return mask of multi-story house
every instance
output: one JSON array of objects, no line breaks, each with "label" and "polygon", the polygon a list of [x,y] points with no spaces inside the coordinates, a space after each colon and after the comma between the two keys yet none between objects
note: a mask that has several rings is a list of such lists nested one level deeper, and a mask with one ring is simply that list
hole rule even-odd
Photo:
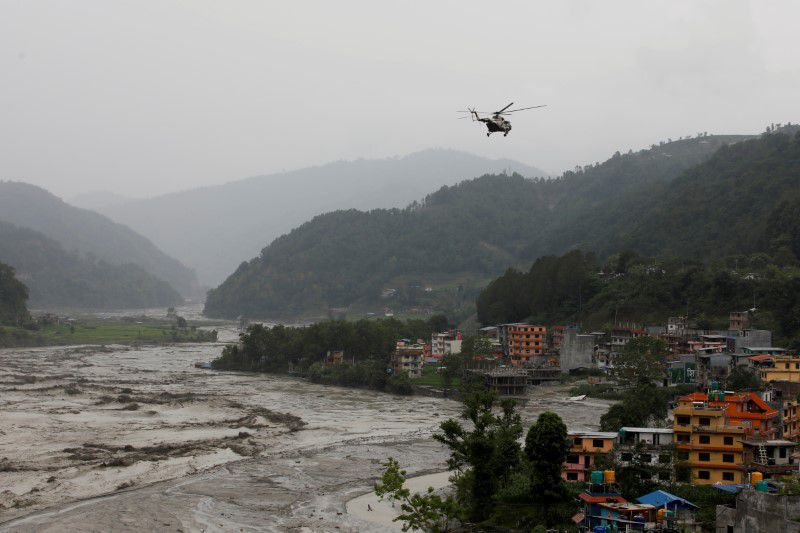
[{"label": "multi-story house", "polygon": [[746,440],[742,441],[743,449],[743,460],[748,472],[762,472],[764,479],[778,478],[798,472],[798,467],[794,460],[793,455],[798,443],[784,439],[776,440]]},{"label": "multi-story house", "polygon": [[646,329],[634,326],[617,325],[613,327],[611,334],[611,350],[618,352],[632,339],[647,335]]},{"label": "multi-story house", "polygon": [[735,311],[730,313],[729,318],[729,331],[736,332],[745,330],[749,330],[751,325],[751,319],[749,311]]},{"label": "multi-story house", "polygon": [[770,357],[763,360],[759,366],[759,373],[762,380],[766,382],[779,381],[800,382],[800,357],[792,355],[782,355],[762,354]]},{"label": "multi-story house", "polygon": [[562,325],[554,325],[551,329],[551,348],[554,350],[559,350],[563,343],[566,327]]},{"label": "multi-story house", "polygon": [[674,434],[672,428],[652,428],[624,427],[619,430],[618,442],[614,451],[614,456],[618,465],[623,467],[636,466],[648,468],[652,473],[652,479],[660,481],[668,481],[672,480],[673,460],[673,446]]},{"label": "multi-story house", "polygon": [[397,341],[395,351],[392,355],[391,360],[391,366],[394,373],[406,373],[410,377],[421,377],[426,351],[425,345],[421,343],[412,343],[406,339]]},{"label": "multi-story house", "polygon": [[516,323],[502,325],[503,336],[505,342],[504,353],[509,359],[512,366],[522,366],[529,362],[533,357],[543,357],[545,353],[547,329],[543,326],[524,323]]},{"label": "multi-story house", "polygon": [[568,435],[571,445],[564,465],[562,469],[562,478],[568,481],[588,481],[592,470],[596,470],[600,458],[610,460],[618,436],[616,432],[572,431]]},{"label": "multi-story house", "polygon": [[726,395],[720,391],[712,391],[708,393],[694,393],[679,398],[674,413],[674,429],[675,446],[690,475],[691,482],[697,484],[711,484],[719,482],[725,484],[743,483],[744,479],[743,439],[757,439],[761,440],[774,438],[777,432],[778,412],[772,408],[755,393],[746,393]]},{"label": "multi-story house", "polygon": [[795,400],[785,400],[781,402],[781,407],[782,429],[781,435],[783,439],[797,441],[800,437],[800,409],[798,400],[794,399]]},{"label": "multi-story house", "polygon": [[431,338],[431,357],[435,359],[441,359],[448,355],[458,354],[461,353],[462,337],[461,331],[457,330],[452,330],[439,333],[434,333]]}]

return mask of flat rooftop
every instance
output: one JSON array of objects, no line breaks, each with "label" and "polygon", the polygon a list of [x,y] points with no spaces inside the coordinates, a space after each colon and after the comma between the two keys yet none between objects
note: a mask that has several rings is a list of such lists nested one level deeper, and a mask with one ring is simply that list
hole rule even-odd
[{"label": "flat rooftop", "polygon": [[615,432],[582,431],[568,431],[568,436],[572,437],[601,438],[616,438],[619,434]]},{"label": "flat rooftop", "polygon": [[669,434],[673,433],[673,428],[654,428],[632,427],[622,427],[621,431],[623,430],[629,433],[650,433]]}]

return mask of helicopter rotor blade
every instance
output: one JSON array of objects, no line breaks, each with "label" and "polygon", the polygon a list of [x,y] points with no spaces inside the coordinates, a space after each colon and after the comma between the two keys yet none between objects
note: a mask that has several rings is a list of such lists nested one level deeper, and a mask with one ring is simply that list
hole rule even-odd
[{"label": "helicopter rotor blade", "polygon": [[493,113],[493,114],[498,115],[496,114],[501,114],[507,109],[513,105],[513,101],[506,106],[500,110]]},{"label": "helicopter rotor blade", "polygon": [[523,108],[515,109],[506,111],[502,114],[514,113],[515,112],[532,109],[544,107],[546,107],[546,105],[537,105],[539,106],[534,106]]}]

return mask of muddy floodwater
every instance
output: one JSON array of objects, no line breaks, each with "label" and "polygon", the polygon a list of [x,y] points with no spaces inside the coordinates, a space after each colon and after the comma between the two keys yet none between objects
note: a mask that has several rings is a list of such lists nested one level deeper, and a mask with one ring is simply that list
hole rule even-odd
[{"label": "muddy floodwater", "polygon": [[[441,421],[460,413],[457,402],[429,397],[399,397],[376,392],[315,385],[290,377],[218,372],[193,368],[196,361],[207,361],[218,355],[223,344],[185,344],[152,347],[92,346],[0,350],[0,531],[383,531],[396,529],[347,511],[347,502],[370,491],[386,457],[395,456],[411,474],[430,474],[444,470],[447,452],[429,438]],[[564,387],[535,388],[521,412],[528,423],[544,410],[557,411],[572,428],[594,429],[607,406],[602,402],[566,403]],[[222,330],[221,340],[235,339],[234,330]]]}]

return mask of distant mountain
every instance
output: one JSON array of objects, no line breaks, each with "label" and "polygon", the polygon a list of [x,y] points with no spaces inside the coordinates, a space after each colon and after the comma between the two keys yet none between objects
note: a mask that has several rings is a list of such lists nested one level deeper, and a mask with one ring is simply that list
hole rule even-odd
[{"label": "distant mountain", "polygon": [[526,176],[546,176],[543,171],[518,162],[504,159],[492,160],[453,150],[428,150],[401,157],[378,160],[343,161],[294,171],[244,179],[217,186],[196,189],[110,206],[98,206],[99,211],[145,235],[162,249],[196,269],[202,282],[215,285],[221,282],[243,261],[255,255],[267,243],[317,215],[339,209],[368,209],[402,207],[442,186],[487,173],[516,172]]},{"label": "distant mountain", "polygon": [[129,228],[95,212],[71,206],[45,190],[25,183],[6,181],[0,183],[0,220],[22,227],[32,229],[58,242],[65,250],[88,254],[112,265],[135,264],[154,276],[167,282],[184,295],[191,296],[200,292],[195,273],[175,259],[166,255],[147,239]]},{"label": "distant mountain", "polygon": [[68,203],[74,206],[95,211],[102,208],[107,208],[133,201],[136,199],[108,191],[95,191],[92,192],[80,194],[68,199]]},{"label": "distant mountain", "polygon": [[[322,313],[329,307],[360,306],[406,308],[420,307],[451,311],[463,303],[469,292],[510,266],[521,265],[545,253],[570,249],[577,243],[588,244],[582,237],[584,232],[597,238],[609,238],[598,223],[634,224],[640,215],[636,201],[648,197],[649,190],[658,190],[729,143],[745,140],[748,136],[706,136],[661,144],[635,153],[616,154],[606,162],[566,173],[558,179],[526,179],[521,176],[489,175],[437,191],[405,209],[333,212],[317,217],[271,243],[255,259],[241,264],[221,286],[209,292],[205,312],[211,316],[289,317],[311,312]],[[612,238],[611,247],[625,244]],[[622,219],[609,219],[606,210]]]},{"label": "distant mountain", "polygon": [[11,265],[16,271],[16,278],[28,287],[31,306],[41,307],[80,308],[134,308],[174,306],[184,300],[167,282],[156,278],[136,264],[113,265],[85,254],[65,251],[60,244],[36,231],[0,221],[0,261]]}]

